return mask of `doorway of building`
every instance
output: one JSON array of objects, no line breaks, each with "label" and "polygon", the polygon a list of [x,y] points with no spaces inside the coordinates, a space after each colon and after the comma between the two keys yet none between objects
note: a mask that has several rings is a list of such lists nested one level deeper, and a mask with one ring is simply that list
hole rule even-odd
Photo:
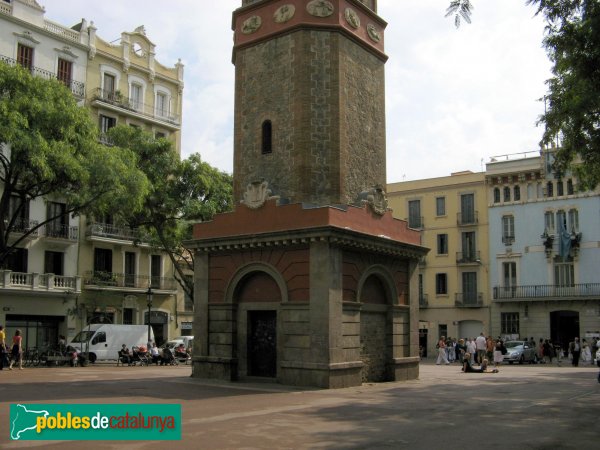
[{"label": "doorway of building", "polygon": [[427,356],[427,345],[428,329],[420,329],[419,332],[419,345],[420,357],[422,358],[426,358]]},{"label": "doorway of building", "polygon": [[579,322],[579,313],[576,311],[563,310],[561,311],[555,311],[550,313],[550,337],[555,345],[560,345],[566,352],[568,349],[568,344],[576,337],[580,337]]},{"label": "doorway of building", "polygon": [[248,337],[247,342],[248,376],[265,377],[276,378],[277,370],[277,361],[276,330],[277,326],[276,311],[248,311]]}]

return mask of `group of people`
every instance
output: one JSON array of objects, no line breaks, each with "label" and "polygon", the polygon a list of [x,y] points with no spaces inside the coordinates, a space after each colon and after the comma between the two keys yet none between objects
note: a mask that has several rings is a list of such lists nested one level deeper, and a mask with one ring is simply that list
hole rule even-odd
[{"label": "group of people", "polygon": [[119,353],[119,358],[122,363],[130,366],[139,363],[144,364],[167,365],[175,364],[177,360],[187,360],[191,357],[183,343],[173,349],[167,347],[159,348],[155,342],[149,342],[147,346],[143,345],[133,346],[131,350],[124,343]]},{"label": "group of people", "polygon": [[436,364],[439,365],[443,363],[447,365],[453,362],[463,363],[467,358],[470,365],[474,364],[483,365],[485,360],[486,366],[492,360],[495,367],[502,363],[504,356],[507,352],[504,342],[501,338],[494,339],[490,336],[485,336],[483,332],[476,338],[460,339],[458,340],[442,336],[437,343],[438,354]]},{"label": "group of people", "polygon": [[18,364],[19,369],[23,370],[23,357],[21,329],[17,329],[12,338],[12,342],[10,346],[7,343],[6,338],[6,334],[2,325],[0,325],[0,370],[7,366],[9,370],[12,370],[14,364]]}]

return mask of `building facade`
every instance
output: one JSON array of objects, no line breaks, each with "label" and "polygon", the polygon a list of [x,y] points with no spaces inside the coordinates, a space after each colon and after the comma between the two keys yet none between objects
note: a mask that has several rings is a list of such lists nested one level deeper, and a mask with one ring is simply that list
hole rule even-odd
[{"label": "building facade", "polygon": [[[151,324],[158,343],[174,336],[191,333],[193,310],[191,300],[185,299],[174,277],[173,264],[165,254],[149,246],[140,232],[115,222],[111,217],[73,217],[65,215],[24,238],[1,272],[0,287],[0,322],[5,325],[10,336],[17,327],[24,331],[24,347],[40,347],[57,344],[59,334],[71,337],[90,321],[104,321],[123,324]],[[0,61],[5,64],[18,64],[29,69],[36,76],[59,79],[68,86],[82,107],[88,107],[103,133],[119,123],[139,127],[171,141],[176,152],[180,155],[180,140],[183,80],[183,65],[179,62],[169,68],[155,60],[155,46],[147,37],[143,27],[122,34],[118,44],[108,43],[97,36],[94,25],[83,20],[71,29],[45,19],[43,7],[34,0],[1,0],[0,5]],[[29,202],[11,239],[15,242],[24,235],[18,229],[27,230],[66,209],[63,199],[50,197]]]},{"label": "building facade", "polygon": [[489,286],[487,194],[484,173],[459,172],[447,177],[420,180],[388,184],[388,198],[395,217],[407,220],[410,227],[421,231],[422,245],[429,248],[429,253],[420,261],[418,275],[419,317],[419,341],[424,356],[433,352],[440,336],[459,338],[476,337],[480,332],[491,333],[490,315],[491,301]]},{"label": "building facade", "polygon": [[490,232],[490,278],[492,289],[492,328],[495,334],[520,338],[550,338],[555,343],[566,346],[575,336],[589,339],[600,334],[600,280],[597,269],[600,262],[600,201],[599,190],[579,192],[577,179],[570,174],[560,176],[552,171],[554,148],[539,152],[498,157],[486,165],[486,183],[488,191]]}]

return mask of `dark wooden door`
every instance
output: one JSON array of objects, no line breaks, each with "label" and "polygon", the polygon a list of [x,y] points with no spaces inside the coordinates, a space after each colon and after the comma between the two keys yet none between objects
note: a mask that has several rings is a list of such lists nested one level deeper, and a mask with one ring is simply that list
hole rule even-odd
[{"label": "dark wooden door", "polygon": [[248,375],[260,377],[276,377],[277,369],[276,324],[276,311],[248,311]]}]

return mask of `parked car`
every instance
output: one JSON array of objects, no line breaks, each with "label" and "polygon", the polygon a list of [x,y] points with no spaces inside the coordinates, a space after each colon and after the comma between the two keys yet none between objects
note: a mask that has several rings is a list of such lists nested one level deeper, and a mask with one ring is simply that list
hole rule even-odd
[{"label": "parked car", "polygon": [[534,347],[530,347],[529,341],[506,341],[505,345],[507,352],[504,356],[503,361],[512,364],[515,362],[522,364],[525,362],[534,363],[536,360],[536,350]]}]

